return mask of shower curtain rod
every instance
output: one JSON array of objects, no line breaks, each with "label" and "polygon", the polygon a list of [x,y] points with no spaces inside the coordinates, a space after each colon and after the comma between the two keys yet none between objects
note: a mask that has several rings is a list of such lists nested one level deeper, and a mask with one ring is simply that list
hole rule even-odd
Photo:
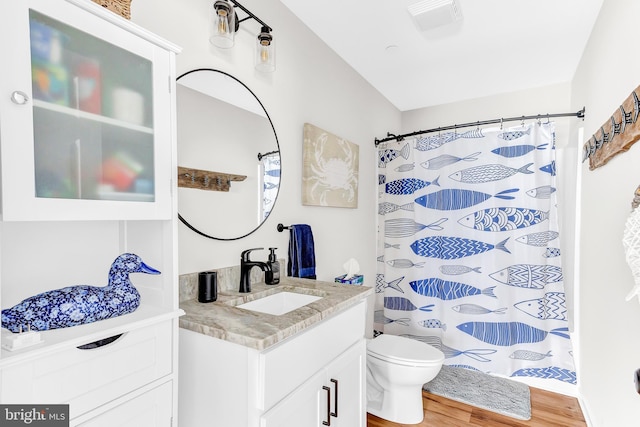
[{"label": "shower curtain rod", "polygon": [[393,140],[400,141],[406,137],[414,136],[427,133],[440,132],[440,131],[453,130],[460,128],[500,123],[512,121],[521,121],[535,119],[566,117],[571,117],[584,118],[585,114],[585,106],[582,109],[574,113],[539,114],[532,116],[525,116],[487,120],[460,124],[423,130],[396,136],[388,132],[386,138],[381,139],[375,138],[375,145],[376,147],[381,143]]}]

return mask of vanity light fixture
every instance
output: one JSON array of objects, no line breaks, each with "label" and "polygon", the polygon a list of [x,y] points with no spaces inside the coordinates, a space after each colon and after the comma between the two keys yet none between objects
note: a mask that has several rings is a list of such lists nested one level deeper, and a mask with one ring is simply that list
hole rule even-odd
[{"label": "vanity light fixture", "polygon": [[210,42],[216,46],[222,48],[229,48],[233,47],[235,34],[239,27],[239,22],[236,16],[234,8],[227,0],[216,0],[213,5],[214,13],[211,24],[211,29]]},{"label": "vanity light fixture", "polygon": [[[234,37],[239,28],[240,23],[246,20],[253,19],[261,25],[261,29],[256,39],[255,60],[255,67],[258,71],[267,72],[273,72],[275,69],[275,46],[271,28],[251,12],[235,0],[216,0],[213,5],[213,16],[211,20],[211,29],[210,42],[216,46],[222,48],[231,48],[234,44]],[[234,8],[241,9],[247,16],[239,20]]]}]

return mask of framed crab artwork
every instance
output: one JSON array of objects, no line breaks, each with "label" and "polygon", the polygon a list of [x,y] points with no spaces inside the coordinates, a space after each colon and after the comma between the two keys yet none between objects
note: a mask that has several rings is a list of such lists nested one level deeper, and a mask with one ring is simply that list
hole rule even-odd
[{"label": "framed crab artwork", "polygon": [[302,205],[351,208],[357,208],[358,198],[359,163],[359,146],[355,144],[308,123],[304,123],[303,150],[302,193]]}]

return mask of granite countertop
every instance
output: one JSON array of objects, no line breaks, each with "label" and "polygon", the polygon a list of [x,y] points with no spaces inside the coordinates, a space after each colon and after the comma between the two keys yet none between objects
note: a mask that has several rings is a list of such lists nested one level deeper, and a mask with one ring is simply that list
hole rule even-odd
[{"label": "granite countertop", "polygon": [[[199,303],[196,298],[182,300],[179,307],[187,313],[179,319],[179,327],[259,350],[263,350],[345,309],[355,305],[375,292],[372,287],[359,286],[288,277],[282,277],[279,285],[269,286],[263,283],[252,283],[252,293],[240,293],[234,290],[224,289],[218,291],[217,301],[209,303]],[[274,315],[238,308],[236,306],[255,299],[282,291],[287,291],[323,297],[309,304],[282,315]]]}]

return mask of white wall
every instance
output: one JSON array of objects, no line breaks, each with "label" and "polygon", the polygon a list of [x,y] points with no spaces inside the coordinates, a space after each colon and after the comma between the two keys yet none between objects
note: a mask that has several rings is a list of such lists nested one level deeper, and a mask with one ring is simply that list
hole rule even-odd
[{"label": "white wall", "polygon": [[[184,50],[177,58],[177,75],[195,68],[215,68],[233,75],[249,87],[263,103],[274,123],[280,144],[283,170],[280,194],[272,214],[258,231],[244,239],[226,242],[209,240],[195,234],[181,224],[179,231],[179,269],[181,274],[238,264],[241,251],[248,248],[277,246],[279,257],[286,258],[289,233],[277,233],[276,224],[309,223],[314,231],[318,280],[331,280],[342,273],[343,262],[352,257],[359,261],[368,284],[373,286],[375,278],[376,164],[375,139],[400,126],[400,113],[289,12],[278,0],[246,0],[241,3],[272,27],[277,49],[277,70],[272,74],[260,74],[253,69],[254,38],[260,28],[255,21],[243,22],[237,35],[235,47],[227,52],[209,44],[208,21],[212,0],[134,0],[132,4],[132,21],[181,46]],[[302,139],[304,122],[311,123],[360,146],[360,177],[358,209],[349,209],[301,206]],[[255,255],[254,259],[266,259],[267,250]]]},{"label": "white wall", "polygon": [[[582,361],[580,372],[580,390],[594,426],[601,427],[634,426],[640,423],[640,398],[634,389],[633,374],[640,365],[640,307],[637,300],[625,303],[625,297],[634,284],[630,270],[625,262],[622,241],[624,224],[630,211],[634,191],[640,183],[640,146],[634,146],[628,152],[618,155],[603,167],[590,171],[586,162],[582,168],[580,265],[581,288],[580,307],[580,322],[583,332],[580,339],[580,350]],[[640,3],[636,0],[605,0],[601,12],[574,79],[572,89],[572,106],[586,105],[585,139],[589,138],[605,123],[624,100],[640,83],[640,59],[631,45],[640,10]]]}]

